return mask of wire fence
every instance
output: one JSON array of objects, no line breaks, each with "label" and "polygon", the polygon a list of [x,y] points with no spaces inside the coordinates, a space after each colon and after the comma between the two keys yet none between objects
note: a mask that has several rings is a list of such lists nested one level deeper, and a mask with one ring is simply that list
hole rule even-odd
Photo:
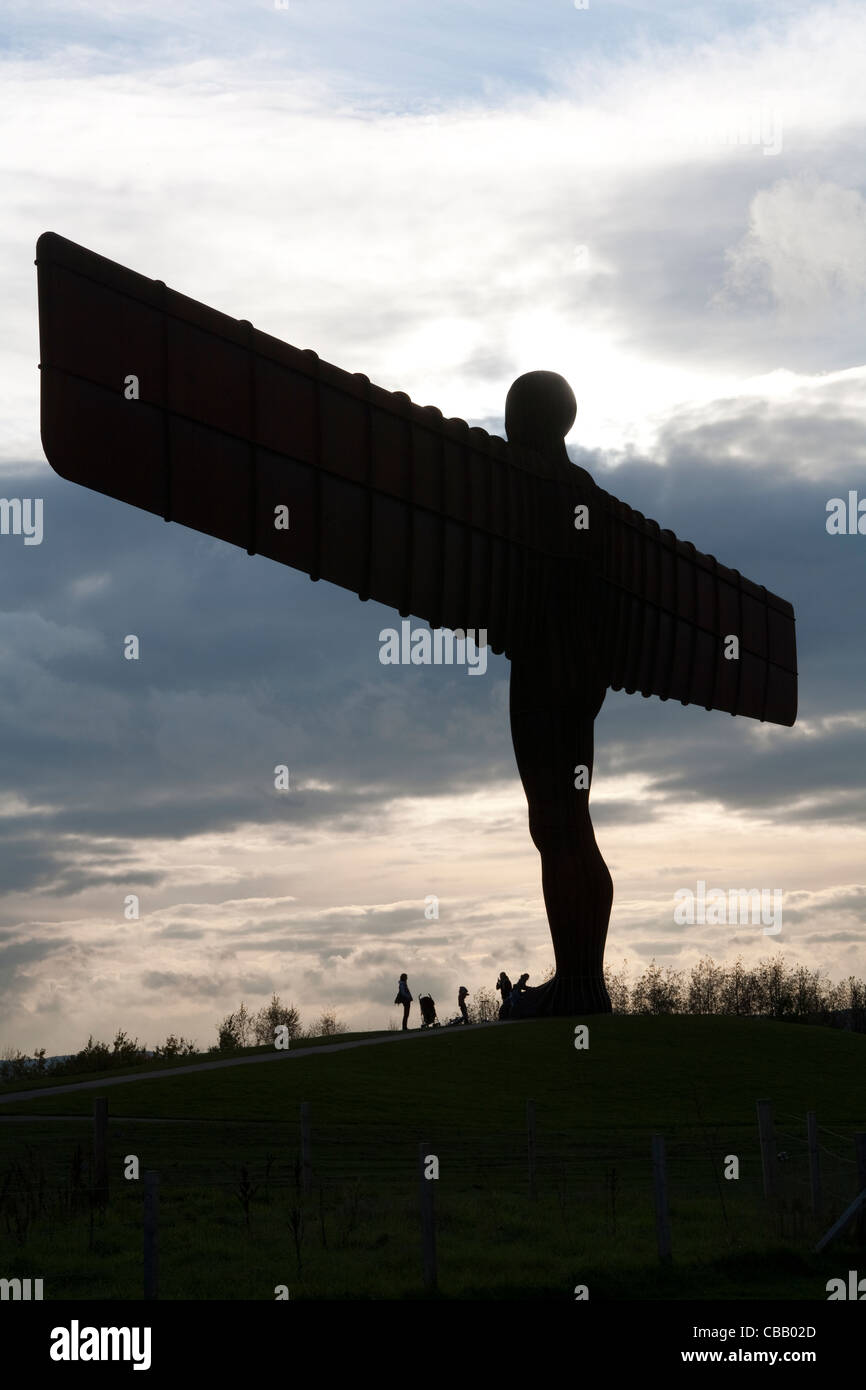
[{"label": "wire fence", "polygon": [[[588,1130],[554,1126],[543,1111],[508,1130],[464,1129],[460,1132],[412,1131],[392,1122],[372,1126],[364,1120],[317,1124],[311,1117],[305,1142],[301,1116],[274,1118],[109,1117],[104,1139],[96,1139],[93,1122],[84,1116],[39,1116],[20,1127],[8,1117],[0,1123],[0,1230],[19,1197],[39,1191],[41,1200],[94,1189],[100,1172],[111,1173],[112,1191],[124,1188],[124,1165],[158,1171],[163,1191],[214,1188],[232,1191],[242,1180],[276,1189],[308,1188],[313,1183],[332,1189],[348,1182],[379,1190],[414,1180],[419,1142],[438,1160],[440,1190],[495,1192],[513,1195],[548,1191],[627,1192],[643,1188],[651,1179],[649,1132],[634,1125]],[[812,1212],[816,1218],[841,1212],[860,1188],[855,1133],[817,1125],[817,1153],[810,1151],[806,1116],[780,1112],[772,1136],[776,1172],[772,1196],[779,1207]],[[756,1123],[709,1122],[685,1134],[665,1134],[667,1183],[674,1200],[705,1196],[725,1210],[726,1195],[735,1189],[761,1195],[765,1181]],[[816,1157],[821,1191],[814,1192]]]}]

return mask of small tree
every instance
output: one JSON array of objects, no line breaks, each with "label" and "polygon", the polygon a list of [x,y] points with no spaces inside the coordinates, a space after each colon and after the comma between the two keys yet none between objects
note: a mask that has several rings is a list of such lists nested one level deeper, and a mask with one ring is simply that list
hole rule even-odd
[{"label": "small tree", "polygon": [[724,970],[720,993],[720,1008],[722,1013],[730,1015],[751,1015],[754,1011],[756,992],[753,976],[745,970],[741,957],[738,957],[736,962]]},{"label": "small tree", "polygon": [[708,1015],[720,1012],[724,977],[724,973],[708,955],[693,966],[690,974],[688,988],[688,1013],[696,1015]]},{"label": "small tree", "polygon": [[171,1034],[166,1038],[165,1042],[154,1049],[154,1056],[162,1058],[173,1058],[184,1056],[194,1055],[196,1050],[195,1042]]},{"label": "small tree", "polygon": [[126,1065],[146,1058],[146,1048],[138,1042],[138,1039],[130,1039],[125,1031],[119,1030],[116,1034],[112,1047],[111,1062],[117,1065]]},{"label": "small tree", "polygon": [[250,1046],[252,1030],[252,1019],[246,1008],[245,1004],[243,1000],[235,1016],[237,1033],[240,1040],[240,1047]]},{"label": "small tree", "polygon": [[309,1036],[331,1036],[348,1032],[348,1025],[338,1020],[334,1008],[324,1009]]},{"label": "small tree", "polygon": [[793,987],[792,1010],[795,1017],[803,1019],[815,1016],[821,1011],[824,993],[820,971],[810,971],[801,965],[793,973]]},{"label": "small tree", "polygon": [[300,1012],[291,1004],[285,1007],[281,1002],[278,995],[274,993],[269,1004],[260,1009],[251,1022],[256,1044],[273,1044],[275,1035],[275,1029],[279,1026],[286,1026],[290,1040],[302,1035]]},{"label": "small tree", "polygon": [[757,968],[757,974],[760,990],[760,1012],[778,1019],[784,1019],[792,1013],[794,992],[792,974],[786,970],[783,956],[765,958],[760,961]]},{"label": "small tree", "polygon": [[472,1002],[469,1006],[469,1011],[472,1022],[478,1022],[497,1021],[499,1013],[500,1002],[494,991],[484,986],[475,989]]},{"label": "small tree", "polygon": [[20,1079],[28,1072],[29,1060],[26,1054],[22,1053],[17,1049],[8,1047],[3,1050],[3,1061],[0,1065],[0,1074],[4,1080]]},{"label": "small tree", "polygon": [[235,1013],[228,1015],[218,1027],[219,1041],[219,1050],[229,1050],[247,1047],[250,1043],[253,1032],[253,1020],[243,1001]]},{"label": "small tree", "polygon": [[84,1048],[75,1055],[70,1066],[70,1071],[87,1070],[101,1070],[107,1068],[110,1064],[111,1053],[107,1044],[93,1040],[91,1034]]},{"label": "small tree", "polygon": [[605,965],[604,970],[604,980],[611,1002],[612,1012],[616,1014],[625,1014],[629,1012],[630,1004],[630,988],[628,980],[628,960],[623,960],[622,968],[618,974]]},{"label": "small tree", "polygon": [[241,1046],[240,1037],[235,1014],[229,1014],[218,1026],[218,1051],[231,1051],[238,1050]]},{"label": "small tree", "polygon": [[846,980],[832,986],[828,992],[828,1009],[837,1011],[850,1010],[862,1010],[866,1005],[866,983],[850,975]]},{"label": "small tree", "polygon": [[632,1009],[635,1013],[659,1015],[683,1012],[683,988],[682,973],[668,967],[663,971],[653,958],[643,974],[636,983],[632,995]]}]

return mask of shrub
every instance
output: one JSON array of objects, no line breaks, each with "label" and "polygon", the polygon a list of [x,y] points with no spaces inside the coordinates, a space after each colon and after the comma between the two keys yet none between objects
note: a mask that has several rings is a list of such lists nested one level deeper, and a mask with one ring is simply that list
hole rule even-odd
[{"label": "shrub", "polygon": [[273,1044],[275,1035],[275,1029],[279,1026],[286,1026],[290,1040],[302,1035],[300,1012],[291,1004],[285,1007],[275,992],[269,1004],[261,1009],[251,1022],[256,1044]]}]

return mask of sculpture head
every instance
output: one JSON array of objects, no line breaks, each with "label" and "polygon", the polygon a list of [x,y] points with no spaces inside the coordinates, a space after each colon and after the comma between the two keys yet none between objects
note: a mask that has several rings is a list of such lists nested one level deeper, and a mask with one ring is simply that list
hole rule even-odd
[{"label": "sculpture head", "polygon": [[507,394],[505,408],[505,429],[509,441],[546,452],[552,450],[559,452],[564,448],[563,441],[576,419],[577,407],[574,395],[567,381],[557,373],[539,370],[524,374],[514,381]]}]

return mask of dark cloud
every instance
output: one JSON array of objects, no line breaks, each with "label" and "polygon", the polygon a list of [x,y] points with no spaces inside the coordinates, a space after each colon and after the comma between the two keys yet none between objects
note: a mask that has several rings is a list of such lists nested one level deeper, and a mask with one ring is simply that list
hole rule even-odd
[{"label": "dark cloud", "polygon": [[8,971],[31,964],[68,947],[73,944],[70,938],[52,936],[48,939],[42,940],[33,939],[14,941],[7,945],[0,947],[0,979]]},{"label": "dark cloud", "polygon": [[815,944],[822,945],[832,943],[849,943],[856,944],[862,947],[864,943],[864,932],[850,932],[816,933],[802,936],[798,939],[804,944]]},{"label": "dark cloud", "polygon": [[[491,656],[487,676],[470,679],[462,669],[382,667],[378,660],[379,630],[397,621],[390,611],[304,577],[62,482],[46,470],[41,482],[47,517],[61,518],[23,570],[7,548],[0,553],[8,596],[14,572],[17,605],[0,616],[10,675],[0,699],[3,788],[39,808],[37,815],[9,814],[0,859],[6,892],[34,890],[67,897],[95,887],[159,887],[166,877],[155,868],[121,868],[81,856],[82,847],[99,839],[99,858],[122,860],[142,841],[286,822],[302,837],[322,829],[349,834],[381,827],[387,804],[395,794],[437,796],[516,776],[505,709],[507,662]],[[600,453],[571,450],[609,490],[793,602],[797,612],[802,721],[857,710],[866,674],[866,648],[857,640],[862,538],[830,538],[824,527],[826,499],[852,483],[848,413],[832,403],[808,427],[794,407],[739,402],[721,419],[718,405],[662,432],[665,468],[633,456],[612,467]],[[750,721],[610,692],[597,724],[596,789],[615,771],[639,772],[649,780],[647,797],[594,804],[598,826],[650,822],[671,802],[717,800],[731,813],[860,824],[866,807],[861,776],[866,731],[854,723],[827,725],[808,738],[782,730],[756,743]],[[833,483],[790,470],[786,461],[803,456],[804,439]],[[273,789],[273,767],[287,762],[296,789],[282,796]],[[125,662],[120,644],[129,631],[141,637],[141,661]],[[306,779],[328,783],[330,790],[303,789]]]},{"label": "dark cloud", "polygon": [[164,971],[148,971],[141,976],[140,983],[144,989],[158,991],[170,991],[187,998],[196,996],[213,997],[219,996],[225,990],[225,982],[191,973]]},{"label": "dark cloud", "polygon": [[156,934],[161,938],[170,939],[186,939],[195,940],[203,938],[206,934],[205,928],[189,926],[180,923],[176,924],[169,924],[157,930]]},{"label": "dark cloud", "polygon": [[662,940],[658,941],[629,941],[629,948],[634,950],[639,955],[647,957],[670,955],[671,956],[679,955],[682,949],[682,943],[678,941]]}]

